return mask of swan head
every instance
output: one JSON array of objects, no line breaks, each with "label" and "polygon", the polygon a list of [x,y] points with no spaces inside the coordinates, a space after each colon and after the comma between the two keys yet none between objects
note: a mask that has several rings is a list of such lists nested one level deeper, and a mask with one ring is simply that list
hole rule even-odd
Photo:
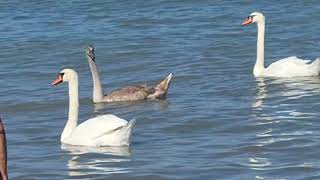
[{"label": "swan head", "polygon": [[90,60],[95,61],[94,48],[92,45],[89,45],[86,49],[85,53],[86,51],[86,55]]},{"label": "swan head", "polygon": [[264,22],[265,20],[265,18],[263,14],[258,12],[254,12],[252,13],[245,19],[241,25],[248,25],[254,23]]},{"label": "swan head", "polygon": [[77,78],[77,74],[74,70],[70,69],[63,69],[57,76],[55,80],[50,84],[53,86],[55,86],[63,82],[67,82],[71,80],[72,79],[73,79]]}]

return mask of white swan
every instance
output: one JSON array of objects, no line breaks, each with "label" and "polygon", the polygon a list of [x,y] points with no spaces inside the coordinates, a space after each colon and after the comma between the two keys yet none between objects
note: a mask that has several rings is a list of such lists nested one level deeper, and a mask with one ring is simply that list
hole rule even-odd
[{"label": "white swan", "polygon": [[265,28],[265,18],[263,14],[258,12],[252,12],[249,16],[241,25],[247,25],[253,23],[257,23],[258,30],[257,45],[257,53],[256,62],[254,68],[253,73],[255,77],[262,77],[266,76],[277,77],[287,77],[308,76],[318,76],[320,69],[320,60],[318,57],[313,63],[309,60],[303,60],[293,56],[285,58],[273,63],[267,68],[264,67],[264,50]]},{"label": "white swan", "polygon": [[78,78],[77,74],[74,70],[70,69],[63,69],[59,74],[56,79],[52,83],[52,85],[57,85],[63,82],[69,82],[69,111],[68,120],[64,129],[61,136],[61,142],[67,144],[73,145],[94,146],[129,146],[131,133],[132,133],[132,128],[135,124],[135,120],[127,121],[110,114],[111,115],[104,115],[89,119],[81,124],[77,125],[78,117],[79,106],[78,91]]},{"label": "white swan", "polygon": [[165,99],[172,77],[172,72],[162,81],[158,85],[154,87],[152,86],[142,85],[130,86],[124,87],[118,90],[114,91],[107,95],[104,95],[98,71],[96,65],[94,51],[94,46],[89,46],[86,50],[86,54],[87,60],[89,64],[92,76],[93,82],[93,103],[109,102],[130,101],[140,100],[153,99]]}]

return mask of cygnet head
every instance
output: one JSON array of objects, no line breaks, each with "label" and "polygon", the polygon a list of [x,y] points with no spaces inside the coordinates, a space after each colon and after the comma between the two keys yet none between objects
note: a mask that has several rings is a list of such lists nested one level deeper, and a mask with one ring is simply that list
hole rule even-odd
[{"label": "cygnet head", "polygon": [[95,61],[94,48],[92,45],[89,45],[86,49],[86,55],[90,60]]},{"label": "cygnet head", "polygon": [[264,22],[265,20],[265,18],[263,14],[258,12],[254,12],[252,13],[245,19],[241,25],[248,25],[254,23]]},{"label": "cygnet head", "polygon": [[67,82],[72,79],[76,79],[77,78],[77,74],[74,70],[70,69],[63,69],[57,76],[55,80],[50,84],[53,86],[55,86],[63,82]]}]

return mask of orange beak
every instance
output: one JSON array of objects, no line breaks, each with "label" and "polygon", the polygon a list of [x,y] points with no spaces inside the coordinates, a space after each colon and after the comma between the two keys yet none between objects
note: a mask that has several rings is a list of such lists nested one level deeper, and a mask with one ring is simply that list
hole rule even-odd
[{"label": "orange beak", "polygon": [[253,17],[250,16],[244,20],[241,25],[243,26],[246,25],[251,24],[253,20]]},{"label": "orange beak", "polygon": [[63,82],[63,74],[60,73],[57,77],[51,84],[53,86],[57,85]]}]

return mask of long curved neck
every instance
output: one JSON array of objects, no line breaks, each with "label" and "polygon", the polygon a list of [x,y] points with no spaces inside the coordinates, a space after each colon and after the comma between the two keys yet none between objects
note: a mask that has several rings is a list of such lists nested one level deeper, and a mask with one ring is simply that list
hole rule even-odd
[{"label": "long curved neck", "polygon": [[87,58],[90,68],[92,76],[93,84],[93,101],[96,102],[100,102],[103,98],[103,91],[100,80],[99,74],[95,63],[91,58],[87,56]]},{"label": "long curved neck", "polygon": [[61,136],[61,140],[62,140],[70,136],[73,130],[76,128],[78,120],[79,103],[78,90],[78,78],[76,74],[69,79],[69,109],[68,120],[63,131]]},{"label": "long curved neck", "polygon": [[265,31],[265,21],[264,19],[258,22],[257,23],[258,30],[257,45],[257,52],[256,63],[254,67],[254,72],[253,72],[255,76],[257,76],[261,75],[262,71],[265,69],[264,64],[264,49]]}]

